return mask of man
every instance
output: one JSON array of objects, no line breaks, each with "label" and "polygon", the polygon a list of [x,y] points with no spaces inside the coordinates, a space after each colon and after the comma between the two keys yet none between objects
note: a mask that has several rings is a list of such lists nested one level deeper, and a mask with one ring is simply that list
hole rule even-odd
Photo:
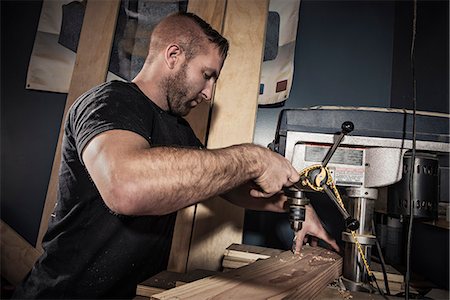
[{"label": "man", "polygon": [[[285,198],[279,191],[299,180],[299,174],[284,157],[265,148],[250,144],[243,144],[215,150],[205,150],[183,117],[202,100],[210,101],[215,82],[218,78],[228,51],[228,42],[199,17],[188,13],[177,13],[162,20],[153,31],[148,55],[141,71],[131,83],[115,81],[103,84],[82,95],[71,108],[66,121],[62,150],[58,201],[43,243],[44,253],[22,285],[16,290],[15,298],[133,298],[138,283],[166,268],[177,210],[221,194],[231,202],[248,208],[282,212]],[[333,240],[329,238],[312,209],[301,236],[310,233],[337,247]]]}]

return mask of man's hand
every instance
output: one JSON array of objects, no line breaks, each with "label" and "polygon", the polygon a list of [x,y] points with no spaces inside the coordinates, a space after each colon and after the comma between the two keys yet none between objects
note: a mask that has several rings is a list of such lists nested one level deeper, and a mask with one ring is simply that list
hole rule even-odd
[{"label": "man's hand", "polygon": [[253,181],[257,185],[258,189],[255,188],[250,191],[250,195],[254,197],[264,198],[268,198],[279,192],[285,187],[292,186],[295,182],[299,181],[300,177],[297,171],[287,159],[279,154],[272,151],[266,148],[259,148],[260,152],[259,162],[261,171]]},{"label": "man's hand", "polygon": [[313,236],[313,241],[311,245],[316,247],[317,243],[317,238],[321,239],[329,244],[332,248],[338,252],[340,251],[339,247],[336,242],[326,231],[323,227],[321,222],[314,209],[311,205],[306,205],[306,218],[301,229],[294,238],[296,242],[295,245],[295,250],[293,249],[296,254],[300,253],[304,242],[307,238],[307,234]]}]

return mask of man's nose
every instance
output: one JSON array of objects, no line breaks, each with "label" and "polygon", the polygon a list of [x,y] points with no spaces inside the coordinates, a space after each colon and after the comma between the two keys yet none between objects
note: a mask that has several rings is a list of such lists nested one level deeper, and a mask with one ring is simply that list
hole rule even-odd
[{"label": "man's nose", "polygon": [[211,101],[212,96],[213,94],[214,86],[215,86],[213,81],[212,80],[208,80],[206,84],[204,89],[203,89],[201,93],[202,95],[203,100],[207,101]]}]

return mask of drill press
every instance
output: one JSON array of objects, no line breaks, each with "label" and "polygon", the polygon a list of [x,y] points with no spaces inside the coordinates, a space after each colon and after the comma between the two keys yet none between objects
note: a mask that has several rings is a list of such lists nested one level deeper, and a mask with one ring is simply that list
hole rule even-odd
[{"label": "drill press", "polygon": [[[341,236],[344,245],[343,281],[349,290],[368,290],[371,249],[376,241],[372,228],[375,203],[378,199],[378,188],[392,186],[397,183],[406,187],[409,173],[405,169],[414,170],[420,168],[408,167],[413,164],[409,155],[413,146],[412,123],[412,112],[404,110],[356,107],[333,107],[294,108],[283,110],[280,114],[275,140],[271,145],[272,149],[285,156],[301,174],[301,180],[292,188],[285,191],[289,199],[291,228],[295,231],[301,229],[301,224],[305,217],[303,207],[309,203],[305,195],[309,191],[325,192],[337,206],[346,221],[346,229]],[[416,125],[415,148],[420,154],[415,160],[425,164],[425,160],[420,160],[422,156],[447,157],[450,151],[449,115],[429,112],[416,112]],[[413,201],[419,204],[415,209],[415,214],[430,216],[437,216],[437,203],[440,197],[448,197],[448,193],[443,196],[437,193],[429,194],[418,192],[416,196],[424,197]],[[404,193],[396,196],[396,214],[401,213],[406,214],[410,201]],[[413,183],[418,191],[422,191],[421,183],[416,180],[423,182],[440,172],[422,172]],[[348,119],[355,125],[353,132],[341,127]],[[342,199],[337,192],[337,186],[346,190]],[[342,200],[346,202],[346,210],[340,210]],[[448,170],[443,167],[442,172],[447,172],[441,177],[448,178]],[[425,165],[419,167],[429,169]],[[440,184],[445,187],[448,183]]]},{"label": "drill press", "polygon": [[[314,165],[303,170],[300,174],[300,180],[291,187],[284,190],[286,196],[289,209],[289,221],[296,238],[297,232],[302,229],[302,224],[305,220],[305,214],[306,212],[305,205],[309,205],[310,201],[307,197],[305,192],[316,191],[323,191],[328,195],[344,218],[345,222],[345,227],[350,230],[355,230],[359,228],[359,222],[354,218],[350,216],[333,191],[333,180],[327,166],[330,160],[342,141],[345,135],[354,130],[354,123],[347,121],[342,124],[340,134],[335,142],[328,152],[320,165]],[[295,252],[296,246],[296,241],[295,238],[291,249]]]}]

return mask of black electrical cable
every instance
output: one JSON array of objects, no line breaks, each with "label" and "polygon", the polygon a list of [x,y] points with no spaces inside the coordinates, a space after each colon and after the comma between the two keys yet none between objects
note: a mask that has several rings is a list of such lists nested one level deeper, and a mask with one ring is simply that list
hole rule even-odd
[{"label": "black electrical cable", "polygon": [[405,299],[409,300],[410,278],[411,272],[410,268],[411,262],[411,249],[412,231],[414,215],[414,198],[415,196],[413,183],[414,181],[415,166],[416,146],[416,101],[417,93],[415,73],[415,45],[416,33],[417,11],[417,0],[413,0],[413,13],[412,36],[410,56],[410,60],[412,76],[413,94],[412,100],[413,104],[412,129],[412,154],[410,166],[409,191],[410,199],[409,208],[409,221],[407,239],[406,263],[405,284]]},{"label": "black electrical cable", "polygon": [[387,297],[380,287],[379,286],[377,281],[375,277],[373,275],[373,281],[375,282],[376,286],[377,289],[379,293],[383,298],[388,300],[390,298],[387,298]]},{"label": "black electrical cable", "polygon": [[[382,253],[381,247],[379,242],[377,238],[375,237],[375,240],[377,248],[378,254],[381,264],[383,275],[384,280],[385,284],[386,292],[387,295],[390,295],[390,291],[388,281],[386,269],[386,266],[383,254]],[[376,236],[375,229],[375,224],[373,218],[372,221],[372,234],[375,236]]]}]

